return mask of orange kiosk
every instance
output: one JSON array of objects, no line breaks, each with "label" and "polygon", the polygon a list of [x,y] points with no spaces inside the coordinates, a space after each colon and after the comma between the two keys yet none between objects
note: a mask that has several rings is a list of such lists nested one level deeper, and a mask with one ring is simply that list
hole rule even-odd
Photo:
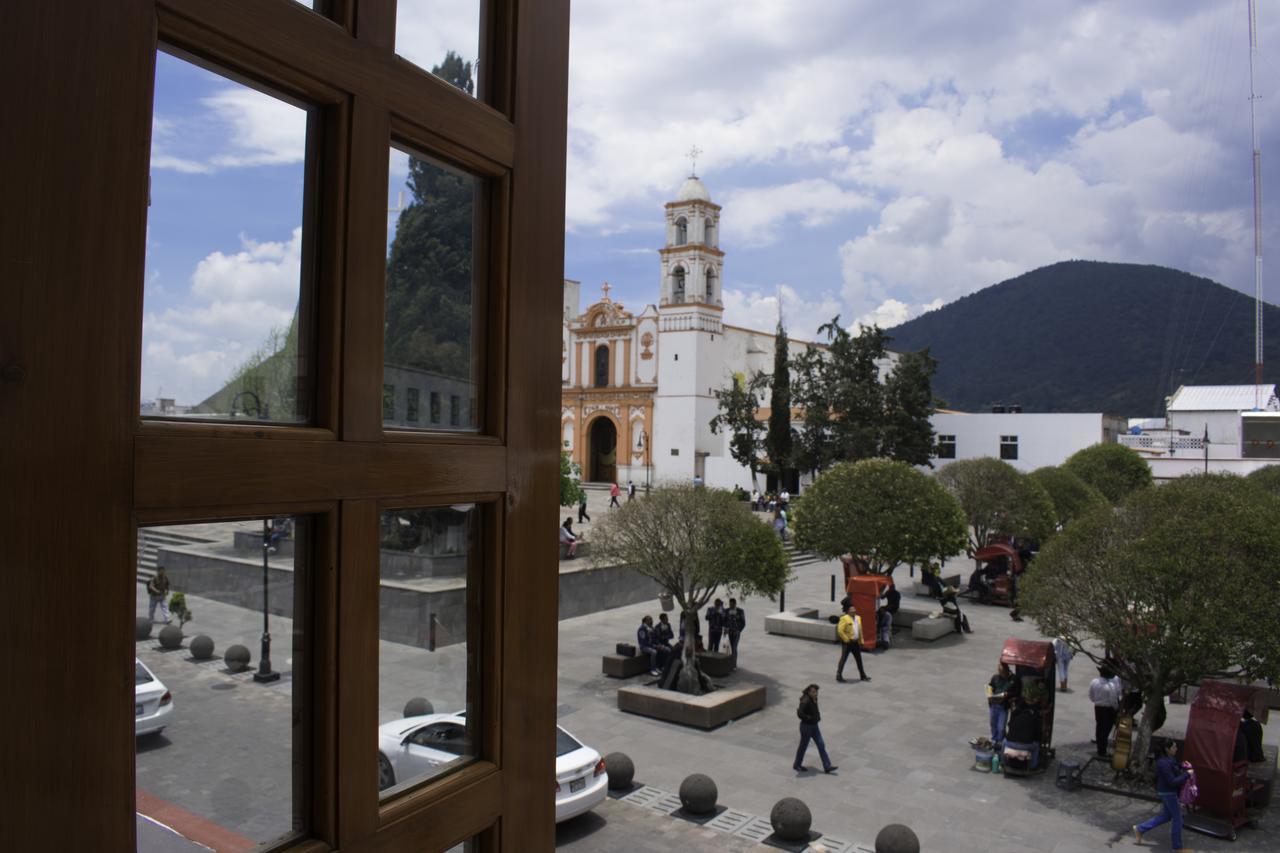
[{"label": "orange kiosk", "polygon": [[891,579],[884,575],[866,573],[866,564],[862,559],[846,555],[841,558],[843,564],[846,584],[845,589],[856,614],[861,620],[862,633],[861,648],[866,649],[876,649],[878,603],[892,583]]}]

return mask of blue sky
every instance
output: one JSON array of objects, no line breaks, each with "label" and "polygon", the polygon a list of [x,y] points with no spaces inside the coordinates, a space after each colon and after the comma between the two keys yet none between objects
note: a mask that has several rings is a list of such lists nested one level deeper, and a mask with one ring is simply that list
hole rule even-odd
[{"label": "blue sky", "polygon": [[[777,293],[795,333],[805,335],[831,316],[891,325],[980,288],[1058,260],[1082,258],[1170,265],[1252,292],[1246,0],[1124,0],[1050,4],[925,0],[913,4],[741,1],[731,7],[699,0],[629,4],[576,0],[572,7],[565,276],[582,281],[585,302],[608,280],[615,298],[637,310],[657,296],[663,208],[690,169],[686,153],[694,144],[703,150],[697,169],[722,211],[726,321],[768,328],[777,312]],[[211,392],[270,329],[287,323],[297,292],[304,124],[301,110],[163,55],[157,72],[142,394],[194,402]],[[475,56],[477,3],[400,2],[397,50],[428,66],[449,48]],[[1267,97],[1277,89],[1280,17],[1262,8],[1257,90]],[[1257,102],[1266,187],[1278,187],[1273,163],[1280,127],[1271,97]],[[1264,207],[1265,243],[1279,247],[1274,204]]]}]

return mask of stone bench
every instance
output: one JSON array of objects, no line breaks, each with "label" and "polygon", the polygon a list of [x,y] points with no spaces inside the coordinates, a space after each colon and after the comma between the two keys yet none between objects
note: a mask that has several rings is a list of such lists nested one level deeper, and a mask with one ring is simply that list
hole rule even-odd
[{"label": "stone bench", "polygon": [[928,618],[928,614],[935,611],[902,607],[900,606],[898,611],[893,614],[893,626],[900,628],[911,628],[915,622]]},{"label": "stone bench", "polygon": [[606,655],[602,656],[602,670],[604,675],[616,678],[629,678],[650,672],[650,658],[648,654],[641,653],[634,656]]},{"label": "stone bench", "polygon": [[836,627],[827,617],[821,616],[816,608],[796,608],[791,610],[765,615],[765,629],[767,633],[784,636],[789,636],[830,643],[838,642]]},{"label": "stone bench", "polygon": [[765,707],[766,691],[764,685],[741,685],[715,690],[701,696],[693,696],[652,686],[622,686],[617,691],[617,703],[620,710],[640,715],[708,730]]},{"label": "stone bench", "polygon": [[911,626],[913,640],[934,641],[955,631],[955,626],[953,620],[948,618],[922,618],[913,622]]}]

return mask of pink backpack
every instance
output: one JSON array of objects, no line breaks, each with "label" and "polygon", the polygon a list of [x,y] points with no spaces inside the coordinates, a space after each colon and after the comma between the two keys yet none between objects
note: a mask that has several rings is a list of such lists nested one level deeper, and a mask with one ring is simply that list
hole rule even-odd
[{"label": "pink backpack", "polygon": [[1185,770],[1191,772],[1186,782],[1183,783],[1178,795],[1178,802],[1184,806],[1189,806],[1193,804],[1198,796],[1198,786],[1190,763],[1184,761],[1182,765]]}]

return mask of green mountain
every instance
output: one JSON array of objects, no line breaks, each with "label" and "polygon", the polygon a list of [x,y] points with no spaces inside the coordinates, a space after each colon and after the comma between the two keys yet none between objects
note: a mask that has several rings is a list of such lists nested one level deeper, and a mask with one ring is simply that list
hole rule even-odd
[{"label": "green mountain", "polygon": [[[891,348],[904,351],[928,348],[940,364],[934,379],[935,394],[951,408],[985,412],[993,404],[1020,404],[1026,412],[1100,412],[1130,416],[1162,416],[1165,397],[1184,384],[1248,384],[1253,382],[1253,298],[1205,278],[1160,266],[1070,260],[1044,267],[984,289],[889,330]],[[1264,304],[1266,382],[1280,381],[1280,308]]]}]

